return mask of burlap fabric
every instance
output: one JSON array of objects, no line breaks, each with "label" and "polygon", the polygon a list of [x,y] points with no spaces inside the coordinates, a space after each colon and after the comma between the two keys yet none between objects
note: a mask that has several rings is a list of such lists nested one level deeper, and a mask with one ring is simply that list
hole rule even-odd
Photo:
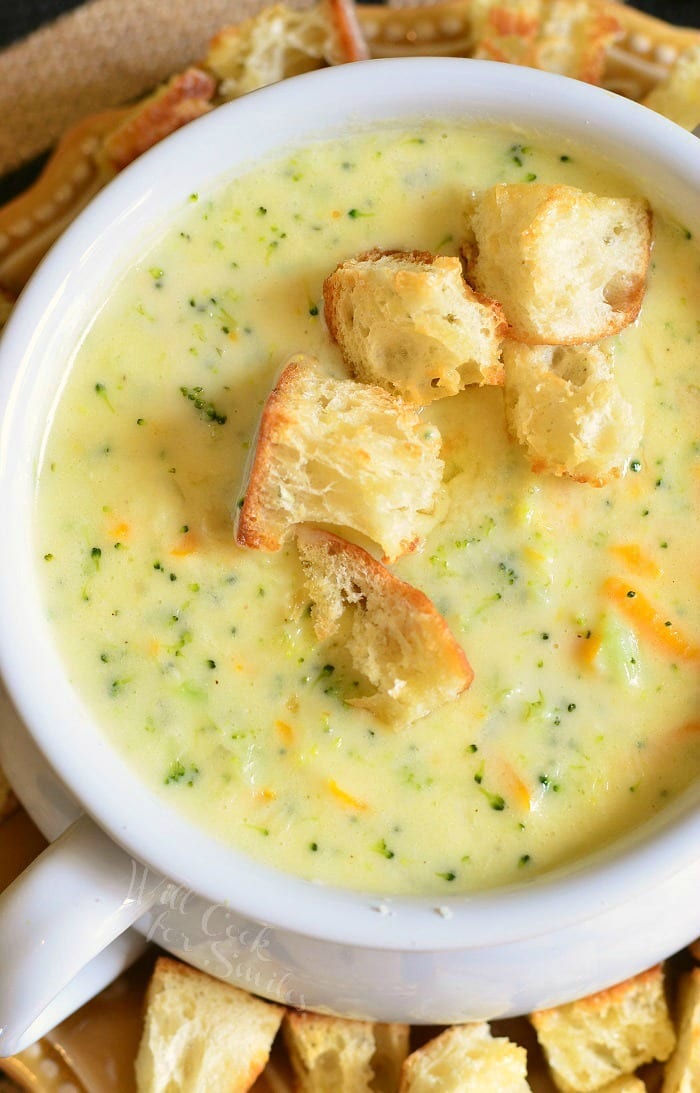
[{"label": "burlap fabric", "polygon": [[[240,21],[258,11],[267,0],[92,0],[0,53],[0,176],[50,147],[74,122],[102,108],[130,101],[205,54],[208,41],[220,27]],[[295,7],[306,7],[309,0],[290,0]]]}]

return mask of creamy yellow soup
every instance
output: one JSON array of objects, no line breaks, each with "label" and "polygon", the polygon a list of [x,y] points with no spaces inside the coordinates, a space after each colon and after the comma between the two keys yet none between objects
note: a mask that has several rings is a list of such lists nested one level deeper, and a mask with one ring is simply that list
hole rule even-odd
[{"label": "creamy yellow soup", "polygon": [[561,181],[604,195],[629,194],[630,186],[573,146],[552,147],[515,132],[421,124],[324,142],[251,170],[211,196],[193,194],[167,232],[120,280],[77,351],[50,426],[38,488],[37,549],[51,619],[70,674],[112,742],[163,801],[253,857],[305,877],[378,892],[445,894],[514,882],[574,861],[648,819],[688,785],[700,771],[697,679],[699,628],[695,515],[699,470],[697,361],[699,345],[700,255],[689,231],[656,215],[648,290],[639,320],[613,340],[620,383],[646,425],[626,476],[601,489],[532,471],[522,450],[506,436],[502,390],[472,387],[422,411],[442,433],[445,483],[425,545],[391,568],[429,595],[466,651],[476,676],[468,693],[398,732],[344,701],[362,685],[342,649],[315,639],[294,544],[275,554],[247,551],[234,544],[233,526],[262,404],[287,358],[298,350],[314,354],[338,376],[345,371],[322,318],[321,283],[337,263],[373,246],[459,254],[466,194],[502,181]]}]

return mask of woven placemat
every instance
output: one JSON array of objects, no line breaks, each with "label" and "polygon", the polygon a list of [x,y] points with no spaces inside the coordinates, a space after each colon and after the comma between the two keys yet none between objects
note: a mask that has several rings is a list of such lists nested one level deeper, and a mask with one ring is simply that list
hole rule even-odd
[{"label": "woven placemat", "polygon": [[[207,42],[224,25],[236,23],[260,10],[266,0],[92,0],[0,53],[0,176],[49,148],[75,121],[106,107],[130,101],[206,53]],[[308,0],[291,0],[291,6],[308,7]]]}]

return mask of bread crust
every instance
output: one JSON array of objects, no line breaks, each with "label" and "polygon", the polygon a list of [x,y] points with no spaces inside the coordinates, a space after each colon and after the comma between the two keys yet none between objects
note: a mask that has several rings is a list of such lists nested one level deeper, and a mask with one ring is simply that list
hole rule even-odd
[{"label": "bread crust", "polygon": [[216,89],[216,84],[212,76],[198,68],[192,67],[175,76],[153,94],[141,102],[132,113],[104,138],[102,152],[114,170],[121,170],[148,149],[185,124],[211,110]]}]

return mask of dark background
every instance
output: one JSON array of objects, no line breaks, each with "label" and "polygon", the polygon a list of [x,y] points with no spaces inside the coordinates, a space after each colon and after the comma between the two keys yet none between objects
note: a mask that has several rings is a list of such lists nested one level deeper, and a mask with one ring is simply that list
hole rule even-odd
[{"label": "dark background", "polygon": [[[80,6],[83,0],[0,0],[0,49],[24,37],[39,26],[52,20],[61,14]],[[634,6],[657,17],[681,26],[700,27],[700,0],[635,0]],[[26,188],[36,176],[47,156],[43,156],[0,179],[0,204],[4,203]]]},{"label": "dark background", "polygon": [[[26,35],[43,23],[51,20],[61,13],[79,7],[82,0],[0,0],[0,48]],[[634,6],[657,17],[676,24],[700,28],[700,0],[635,0]]]}]

